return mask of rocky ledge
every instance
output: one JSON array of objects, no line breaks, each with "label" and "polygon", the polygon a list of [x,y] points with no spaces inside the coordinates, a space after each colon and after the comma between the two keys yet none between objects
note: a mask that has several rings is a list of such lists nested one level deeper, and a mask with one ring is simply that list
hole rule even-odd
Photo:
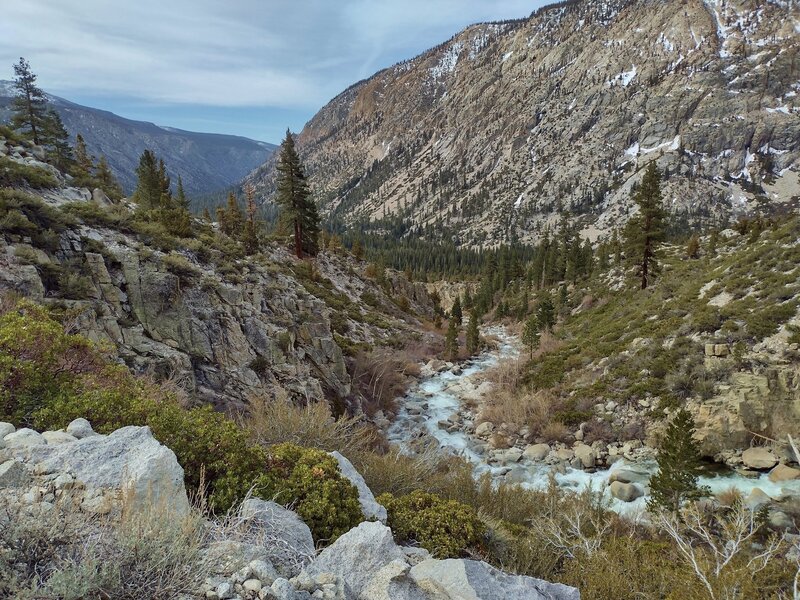
[{"label": "rocky ledge", "polygon": [[[209,566],[199,589],[186,589],[182,600],[205,598],[209,600],[301,600],[312,599],[345,600],[496,600],[580,600],[578,589],[503,572],[482,561],[462,559],[436,560],[423,548],[398,546],[389,527],[382,523],[387,514],[347,458],[335,453],[341,472],[358,488],[364,521],[317,554],[310,530],[295,512],[274,503],[254,498],[246,500],[235,515],[227,515],[225,527],[207,518],[205,528],[214,534],[204,537],[203,553]],[[0,422],[0,506],[15,506],[24,510],[0,511],[0,515],[15,514],[19,518],[35,518],[69,499],[73,511],[119,519],[124,507],[142,512],[158,510],[179,518],[193,512],[183,482],[183,471],[173,452],[154,439],[148,427],[125,427],[107,435],[96,434],[85,419],[77,419],[64,430],[39,432]]]}]

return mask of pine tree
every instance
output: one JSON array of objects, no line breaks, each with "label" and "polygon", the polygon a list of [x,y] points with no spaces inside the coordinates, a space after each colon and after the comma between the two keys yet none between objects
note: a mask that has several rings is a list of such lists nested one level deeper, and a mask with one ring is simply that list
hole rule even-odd
[{"label": "pine tree", "polygon": [[182,182],[182,178],[179,174],[176,190],[176,206],[181,208],[189,212],[190,210],[190,203],[186,195]]},{"label": "pine tree", "polygon": [[[137,183],[136,188],[132,197],[134,202],[136,202],[141,210],[146,211],[154,210],[161,207],[163,189],[161,175],[158,162],[155,155],[152,151],[145,149],[140,157],[139,164],[136,170],[137,178]],[[79,151],[80,141],[76,146],[76,161],[79,169],[81,160]],[[83,139],[79,135],[79,140]]]},{"label": "pine tree", "polygon": [[448,328],[445,340],[445,352],[448,359],[452,361],[457,360],[458,356],[458,338],[459,328],[454,318],[450,317],[448,324]]},{"label": "pine tree", "polygon": [[227,197],[227,208],[219,207],[217,210],[217,218],[220,229],[224,234],[235,239],[240,235],[245,222],[245,218],[241,210],[237,198],[232,190]]},{"label": "pine tree", "polygon": [[458,326],[461,326],[463,323],[463,312],[462,310],[460,296],[456,295],[454,303],[451,309],[451,316]]},{"label": "pine tree", "polygon": [[697,499],[709,494],[709,490],[698,485],[698,477],[702,474],[699,449],[694,439],[694,421],[688,410],[680,409],[667,427],[666,435],[659,449],[657,459],[659,470],[650,480],[651,494],[648,506],[651,510],[664,509],[677,513],[684,502]]},{"label": "pine tree", "polygon": [[466,332],[466,338],[465,342],[467,351],[472,355],[478,352],[480,345],[479,323],[480,319],[477,311],[474,307],[471,312]]},{"label": "pine tree", "polygon": [[12,112],[11,121],[12,127],[23,131],[30,135],[34,144],[40,144],[47,120],[46,98],[44,93],[36,84],[37,77],[31,70],[29,63],[22,56],[18,63],[13,66],[15,75],[14,84],[17,94],[12,101],[11,108]]},{"label": "pine tree", "polygon": [[695,234],[690,237],[690,238],[687,244],[686,253],[688,258],[695,259],[699,258],[700,248],[700,241],[698,236]]},{"label": "pine tree", "polygon": [[634,199],[639,208],[639,212],[628,224],[626,228],[626,235],[630,258],[636,264],[641,280],[641,289],[646,289],[658,271],[658,248],[664,237],[664,221],[666,213],[662,205],[662,196],[660,188],[660,175],[654,162],[650,162]]},{"label": "pine tree", "polygon": [[208,223],[212,222],[212,218],[207,206],[203,210],[202,217],[205,222]]},{"label": "pine tree", "polygon": [[67,173],[71,168],[74,161],[73,150],[69,143],[69,135],[58,113],[53,110],[49,110],[43,124],[44,130],[42,137],[47,150],[48,160],[57,168],[61,171]]},{"label": "pine tree", "polygon": [[550,330],[555,324],[555,309],[551,298],[548,293],[544,293],[538,303],[536,313],[536,320],[540,330]]},{"label": "pine tree", "polygon": [[257,218],[257,207],[255,201],[255,188],[251,183],[247,183],[244,187],[246,202],[246,219],[242,235],[242,241],[246,253],[250,255],[256,253],[259,248],[259,235],[258,237],[259,224]]},{"label": "pine tree", "polygon": [[364,249],[360,239],[356,238],[352,245],[351,252],[356,260],[361,261],[364,257]]},{"label": "pine tree", "polygon": [[73,176],[75,185],[79,187],[93,187],[92,174],[94,167],[93,157],[88,152],[84,139],[81,134],[77,134],[74,152],[74,164],[71,172]]},{"label": "pine tree", "polygon": [[105,156],[101,156],[95,169],[94,177],[98,186],[105,192],[107,196],[113,200],[118,200],[122,198],[124,194],[121,186],[116,178],[113,174],[109,166]]},{"label": "pine tree", "polygon": [[709,257],[713,257],[716,256],[717,252],[718,238],[718,234],[716,230],[712,230],[709,239],[708,246],[706,252]]},{"label": "pine tree", "polygon": [[320,230],[320,220],[315,203],[310,197],[310,192],[302,164],[296,151],[292,134],[288,129],[286,135],[281,145],[277,167],[278,173],[276,203],[283,208],[282,218],[292,224],[295,254],[299,259],[305,254],[315,255],[318,249],[318,238]]},{"label": "pine tree", "polygon": [[529,348],[530,354],[530,358],[532,361],[534,350],[538,347],[540,340],[540,332],[539,334],[540,326],[537,318],[535,315],[531,315],[526,321],[523,329],[522,340],[525,345]]}]

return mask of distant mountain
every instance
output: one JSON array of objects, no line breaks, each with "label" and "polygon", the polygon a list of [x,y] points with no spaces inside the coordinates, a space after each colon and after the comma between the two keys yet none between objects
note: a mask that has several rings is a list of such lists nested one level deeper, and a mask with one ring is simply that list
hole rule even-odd
[{"label": "distant mountain", "polygon": [[[60,115],[73,140],[78,133],[83,136],[91,153],[97,156],[104,155],[128,194],[135,188],[135,172],[139,157],[146,147],[163,159],[174,182],[180,174],[189,196],[205,196],[237,184],[251,171],[266,160],[276,147],[275,145],[238,136],[191,132],[169,127],[161,127],[152,123],[127,119],[110,112],[80,105],[48,93],[49,101]],[[8,119],[10,101],[14,94],[12,82],[0,80],[0,122]]]},{"label": "distant mountain", "polygon": [[[726,222],[748,212],[786,210],[800,197],[800,6],[783,0],[572,0],[547,7],[522,20],[473,25],[439,46],[351,86],[318,112],[298,136],[298,146],[323,213],[341,223],[414,236],[455,239],[465,245],[492,246],[516,238],[533,241],[562,214],[568,214],[590,239],[621,226],[632,212],[631,191],[653,159],[666,175],[664,197],[679,226]],[[274,159],[253,175],[261,198],[268,199],[275,187]]]}]

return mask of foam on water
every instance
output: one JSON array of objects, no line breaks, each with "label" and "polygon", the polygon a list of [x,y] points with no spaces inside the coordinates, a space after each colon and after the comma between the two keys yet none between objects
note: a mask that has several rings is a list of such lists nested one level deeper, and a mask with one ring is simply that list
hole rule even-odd
[{"label": "foam on water", "polygon": [[[457,385],[472,375],[486,371],[502,360],[516,358],[519,353],[519,341],[502,327],[492,327],[484,330],[485,334],[497,337],[499,341],[498,348],[484,353],[462,365],[462,372],[457,375],[448,369],[420,380],[401,400],[402,408],[387,434],[389,441],[398,445],[405,451],[411,452],[410,442],[422,431],[437,440],[442,451],[462,456],[473,464],[476,477],[488,473],[497,481],[512,481],[531,489],[544,489],[548,484],[553,467],[542,463],[524,462],[501,466],[488,464],[483,456],[476,451],[473,438],[461,431],[448,432],[438,424],[460,410],[463,390]],[[603,490],[612,509],[622,514],[633,516],[645,510],[646,496],[627,503],[611,497],[608,488],[609,478],[613,472],[625,469],[654,473],[658,468],[654,461],[633,463],[621,459],[608,469],[591,472],[567,467],[564,473],[555,471],[553,476],[558,485],[579,491],[590,487],[595,490]],[[699,478],[701,484],[709,487],[714,495],[734,487],[746,496],[756,487],[775,499],[789,494],[800,495],[800,481],[772,483],[765,473],[755,479],[732,472]],[[419,414],[412,414],[406,409],[408,405],[420,407]]]}]

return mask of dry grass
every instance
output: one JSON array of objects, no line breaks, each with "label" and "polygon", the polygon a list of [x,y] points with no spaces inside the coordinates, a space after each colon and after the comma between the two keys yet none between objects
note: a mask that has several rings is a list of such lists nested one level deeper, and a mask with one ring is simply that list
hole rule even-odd
[{"label": "dry grass", "polygon": [[285,400],[273,400],[261,399],[252,403],[250,413],[244,420],[243,424],[251,433],[255,441],[265,446],[288,442],[307,447],[311,447],[329,451],[338,451],[347,456],[368,450],[380,443],[380,436],[373,426],[369,424],[363,416],[334,418],[327,403],[311,403],[302,407]]},{"label": "dry grass", "polygon": [[498,391],[502,391],[510,393],[519,389],[527,372],[527,358],[523,356],[516,359],[509,359],[501,361],[495,366],[485,372],[486,379],[494,384],[494,389]]},{"label": "dry grass", "polygon": [[409,385],[411,376],[419,376],[419,366],[417,361],[410,357],[405,352],[385,348],[374,350],[370,352],[359,352],[352,364],[352,376],[354,391],[358,396],[362,410],[369,415],[373,415],[379,410],[389,413],[396,413],[396,400],[404,395]]},{"label": "dry grass", "polygon": [[81,512],[73,498],[65,495],[52,505],[13,505],[6,495],[0,499],[0,597],[22,600],[76,600],[84,598],[97,598],[170,600],[197,589],[211,569],[203,552],[207,529],[199,511],[193,510],[186,515],[173,513],[168,506],[154,505],[147,510],[123,510],[119,518],[101,517]]}]

